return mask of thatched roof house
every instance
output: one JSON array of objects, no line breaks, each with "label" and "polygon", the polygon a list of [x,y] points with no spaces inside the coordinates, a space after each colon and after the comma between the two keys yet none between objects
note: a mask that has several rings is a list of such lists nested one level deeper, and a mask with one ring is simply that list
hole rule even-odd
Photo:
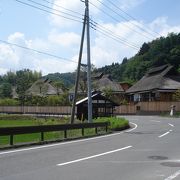
[{"label": "thatched roof house", "polygon": [[152,101],[156,100],[167,101],[172,100],[172,95],[176,90],[180,89],[180,75],[174,70],[173,66],[169,65],[164,65],[162,66],[150,69],[146,74],[146,75],[142,77],[139,81],[126,91],[132,101]]},{"label": "thatched roof house", "polygon": [[[110,75],[105,75],[102,73],[95,73],[97,74],[92,74],[92,90],[95,91],[99,91],[103,92],[107,95],[106,93],[109,93],[112,99],[119,103],[122,99],[124,99],[125,92],[127,85],[130,86],[126,83],[125,85],[117,82],[112,79]],[[78,89],[78,95],[81,97],[85,97],[87,94],[87,86],[86,82],[83,82],[83,84],[79,84]],[[71,101],[73,98],[74,90],[74,86],[71,90],[70,88],[69,94]]]},{"label": "thatched roof house", "polygon": [[92,82],[92,87],[96,90],[102,91],[106,90],[110,90],[114,93],[112,94],[119,93],[123,93],[125,92],[123,88],[120,83],[117,82],[112,79],[110,75],[104,75],[103,73],[99,73],[98,75],[92,77],[93,83]]},{"label": "thatched roof house", "polygon": [[32,84],[32,85],[26,92],[27,95],[40,96],[44,96],[53,95],[62,94],[63,92],[64,91],[60,88],[58,88],[54,87],[48,79],[40,79],[38,80]]}]

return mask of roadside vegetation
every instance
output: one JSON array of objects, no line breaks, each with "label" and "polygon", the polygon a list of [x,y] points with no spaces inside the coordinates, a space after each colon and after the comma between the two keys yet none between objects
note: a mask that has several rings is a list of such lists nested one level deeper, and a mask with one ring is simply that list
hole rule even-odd
[{"label": "roadside vegetation", "polygon": [[[0,127],[8,127],[29,126],[50,125],[65,124],[69,123],[69,118],[67,117],[44,117],[44,118],[22,115],[0,115]],[[127,120],[123,118],[109,117],[104,117],[96,119],[95,118],[94,122],[109,122],[108,132],[110,133],[111,132],[117,130],[122,130],[129,127],[129,124]],[[14,144],[19,144],[33,142],[39,142],[40,140],[40,133],[32,133],[34,134],[15,135],[14,138]],[[58,131],[60,132],[48,132],[44,133],[44,140],[46,141],[63,140],[64,136],[64,132],[62,131]],[[67,137],[70,138],[78,138],[82,136],[81,131],[82,130],[68,130],[67,133]],[[9,143],[10,136],[0,136],[0,147],[7,146]],[[93,136],[96,134],[94,128],[84,129],[84,136]],[[98,128],[98,134],[104,134],[105,132],[105,128]],[[80,121],[76,121],[75,123],[80,123]],[[82,122],[86,124],[86,121]]]},{"label": "roadside vegetation", "polygon": [[97,122],[109,122],[109,126],[108,129],[112,131],[115,131],[125,129],[129,127],[129,121],[124,118],[118,117],[101,117],[103,118],[99,118],[94,121]]}]

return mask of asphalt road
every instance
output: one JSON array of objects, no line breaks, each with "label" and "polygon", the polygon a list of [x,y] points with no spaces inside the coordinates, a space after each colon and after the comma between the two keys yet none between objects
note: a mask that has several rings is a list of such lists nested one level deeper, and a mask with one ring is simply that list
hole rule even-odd
[{"label": "asphalt road", "polygon": [[119,133],[88,139],[79,140],[56,144],[52,144],[44,146],[34,146],[30,148],[21,149],[17,149],[9,151],[0,151],[0,180],[165,180],[180,179],[180,118],[168,118],[153,116],[124,116],[133,123],[134,128]]}]

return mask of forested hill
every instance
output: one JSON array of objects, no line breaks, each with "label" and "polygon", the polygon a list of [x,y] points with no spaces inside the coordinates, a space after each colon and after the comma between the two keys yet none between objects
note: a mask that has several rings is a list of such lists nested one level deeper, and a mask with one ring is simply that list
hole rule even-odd
[{"label": "forested hill", "polygon": [[103,72],[106,74],[111,74],[112,78],[120,82],[121,81],[134,82],[140,79],[145,73],[149,68],[158,66],[169,63],[170,64],[174,65],[175,69],[180,72],[180,33],[178,34],[171,33],[165,38],[166,37],[161,37],[148,43],[144,43],[137,54],[131,58],[130,59],[124,58],[121,64],[119,63],[113,63],[112,65],[106,66],[103,67],[96,70],[96,72]]},{"label": "forested hill", "polygon": [[45,76],[43,77],[46,78],[47,78],[53,81],[60,81],[64,83],[65,87],[69,87],[68,88],[74,85],[75,81],[75,72],[71,73],[70,72],[66,73],[52,73]]}]

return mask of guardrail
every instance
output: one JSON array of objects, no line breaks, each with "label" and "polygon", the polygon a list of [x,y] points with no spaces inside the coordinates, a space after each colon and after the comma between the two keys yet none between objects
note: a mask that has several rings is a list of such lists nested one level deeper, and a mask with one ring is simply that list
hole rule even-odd
[{"label": "guardrail", "polygon": [[40,133],[41,139],[41,141],[44,141],[44,132],[62,131],[64,131],[64,137],[66,140],[67,136],[67,132],[68,130],[81,129],[82,135],[83,137],[84,135],[84,129],[89,128],[95,128],[95,133],[98,134],[98,127],[105,127],[105,131],[107,132],[109,123],[107,122],[98,122],[96,123],[90,123],[72,124],[52,125],[33,126],[29,126],[13,127],[6,127],[0,128],[0,136],[10,136],[10,145],[14,145],[14,143],[13,139],[14,135],[27,134],[36,133]]}]

